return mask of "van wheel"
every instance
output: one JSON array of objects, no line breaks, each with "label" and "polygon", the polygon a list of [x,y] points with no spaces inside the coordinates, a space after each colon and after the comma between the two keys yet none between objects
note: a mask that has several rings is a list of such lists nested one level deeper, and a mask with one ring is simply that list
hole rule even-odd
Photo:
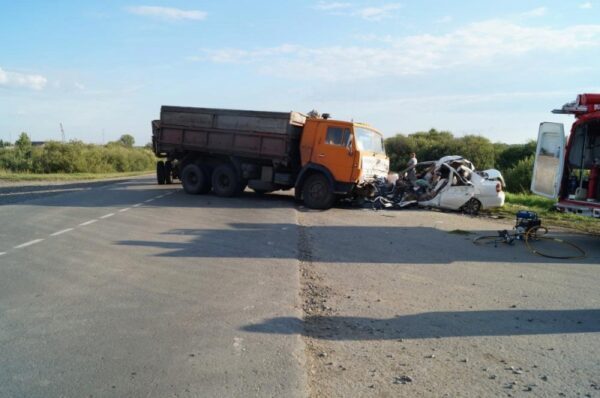
[{"label": "van wheel", "polygon": [[166,176],[165,163],[162,161],[158,161],[156,165],[156,170],[157,182],[160,186],[161,185],[165,184],[166,180]]},{"label": "van wheel", "polygon": [[181,178],[182,185],[185,191],[190,194],[198,194],[207,193],[211,188],[209,179],[207,177],[207,173],[199,166],[195,164],[189,164],[184,167]]},{"label": "van wheel", "polygon": [[463,212],[470,215],[477,215],[481,209],[482,205],[480,201],[478,199],[472,198],[467,202],[462,207]]},{"label": "van wheel", "polygon": [[171,161],[166,161],[164,167],[165,179],[165,183],[168,184],[172,184],[173,180],[172,175],[173,172],[172,163]]},{"label": "van wheel", "polygon": [[222,197],[231,197],[240,194],[243,186],[233,166],[226,164],[221,164],[215,168],[212,174],[212,183],[215,194]]},{"label": "van wheel", "polygon": [[306,206],[312,209],[328,209],[332,207],[335,201],[335,196],[327,178],[321,174],[314,174],[309,176],[303,185],[302,192],[303,199]]}]

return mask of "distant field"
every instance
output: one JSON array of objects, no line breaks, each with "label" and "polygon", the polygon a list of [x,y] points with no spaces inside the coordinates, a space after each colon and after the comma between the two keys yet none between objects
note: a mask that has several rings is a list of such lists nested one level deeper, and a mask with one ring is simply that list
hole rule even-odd
[{"label": "distant field", "polygon": [[14,182],[25,181],[68,181],[89,180],[108,179],[113,178],[137,176],[151,173],[151,171],[123,172],[107,173],[60,173],[42,174],[20,173],[13,173],[4,171],[0,171],[0,181]]}]

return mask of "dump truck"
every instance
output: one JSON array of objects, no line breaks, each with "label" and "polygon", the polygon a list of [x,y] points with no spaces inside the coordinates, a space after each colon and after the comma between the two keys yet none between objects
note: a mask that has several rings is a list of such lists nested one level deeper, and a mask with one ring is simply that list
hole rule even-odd
[{"label": "dump truck", "polygon": [[315,113],[307,115],[297,112],[273,112],[167,106],[161,106],[160,119],[152,121],[152,142],[154,151],[158,158],[156,173],[158,184],[167,184],[178,178],[188,194],[205,194],[211,192],[222,197],[232,197],[240,194],[248,187],[258,194],[294,189],[294,197],[312,209],[327,209],[332,207],[337,198],[367,196],[373,193],[372,182],[378,178],[386,177],[389,171],[389,160],[385,153],[382,133],[366,124],[330,119],[328,114],[319,115]]},{"label": "dump truck", "polygon": [[556,207],[560,211],[595,217],[600,217],[600,94],[580,94],[575,101],[565,104],[562,108],[553,110],[554,114],[571,114],[575,116],[575,121],[571,127],[570,135],[566,141],[564,125],[560,123],[548,122],[541,123],[539,128],[536,155],[531,186],[531,191],[542,196],[557,200]]}]

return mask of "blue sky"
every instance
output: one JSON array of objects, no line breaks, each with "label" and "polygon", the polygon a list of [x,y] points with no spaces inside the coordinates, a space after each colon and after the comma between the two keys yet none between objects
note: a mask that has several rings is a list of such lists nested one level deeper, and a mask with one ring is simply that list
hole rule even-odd
[{"label": "blue sky", "polygon": [[35,140],[60,139],[59,123],[63,123],[67,138],[95,142],[114,140],[124,133],[132,133],[140,145],[150,141],[150,120],[158,118],[161,104],[307,112],[314,108],[338,118],[369,122],[388,136],[433,128],[449,130],[457,135],[480,134],[496,141],[515,143],[535,138],[539,121],[573,122],[571,117],[552,115],[550,110],[572,100],[581,92],[600,92],[600,0],[562,1],[381,1],[141,1],[0,1],[0,139],[13,139],[24,130]]}]

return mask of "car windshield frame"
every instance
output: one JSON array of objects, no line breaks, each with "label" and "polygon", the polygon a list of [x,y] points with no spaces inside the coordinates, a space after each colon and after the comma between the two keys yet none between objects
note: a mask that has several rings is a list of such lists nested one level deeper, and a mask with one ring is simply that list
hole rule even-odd
[{"label": "car windshield frame", "polygon": [[372,129],[362,126],[353,125],[354,135],[354,140],[356,147],[357,151],[367,151],[375,153],[385,154],[385,149],[384,140],[382,134]]}]

